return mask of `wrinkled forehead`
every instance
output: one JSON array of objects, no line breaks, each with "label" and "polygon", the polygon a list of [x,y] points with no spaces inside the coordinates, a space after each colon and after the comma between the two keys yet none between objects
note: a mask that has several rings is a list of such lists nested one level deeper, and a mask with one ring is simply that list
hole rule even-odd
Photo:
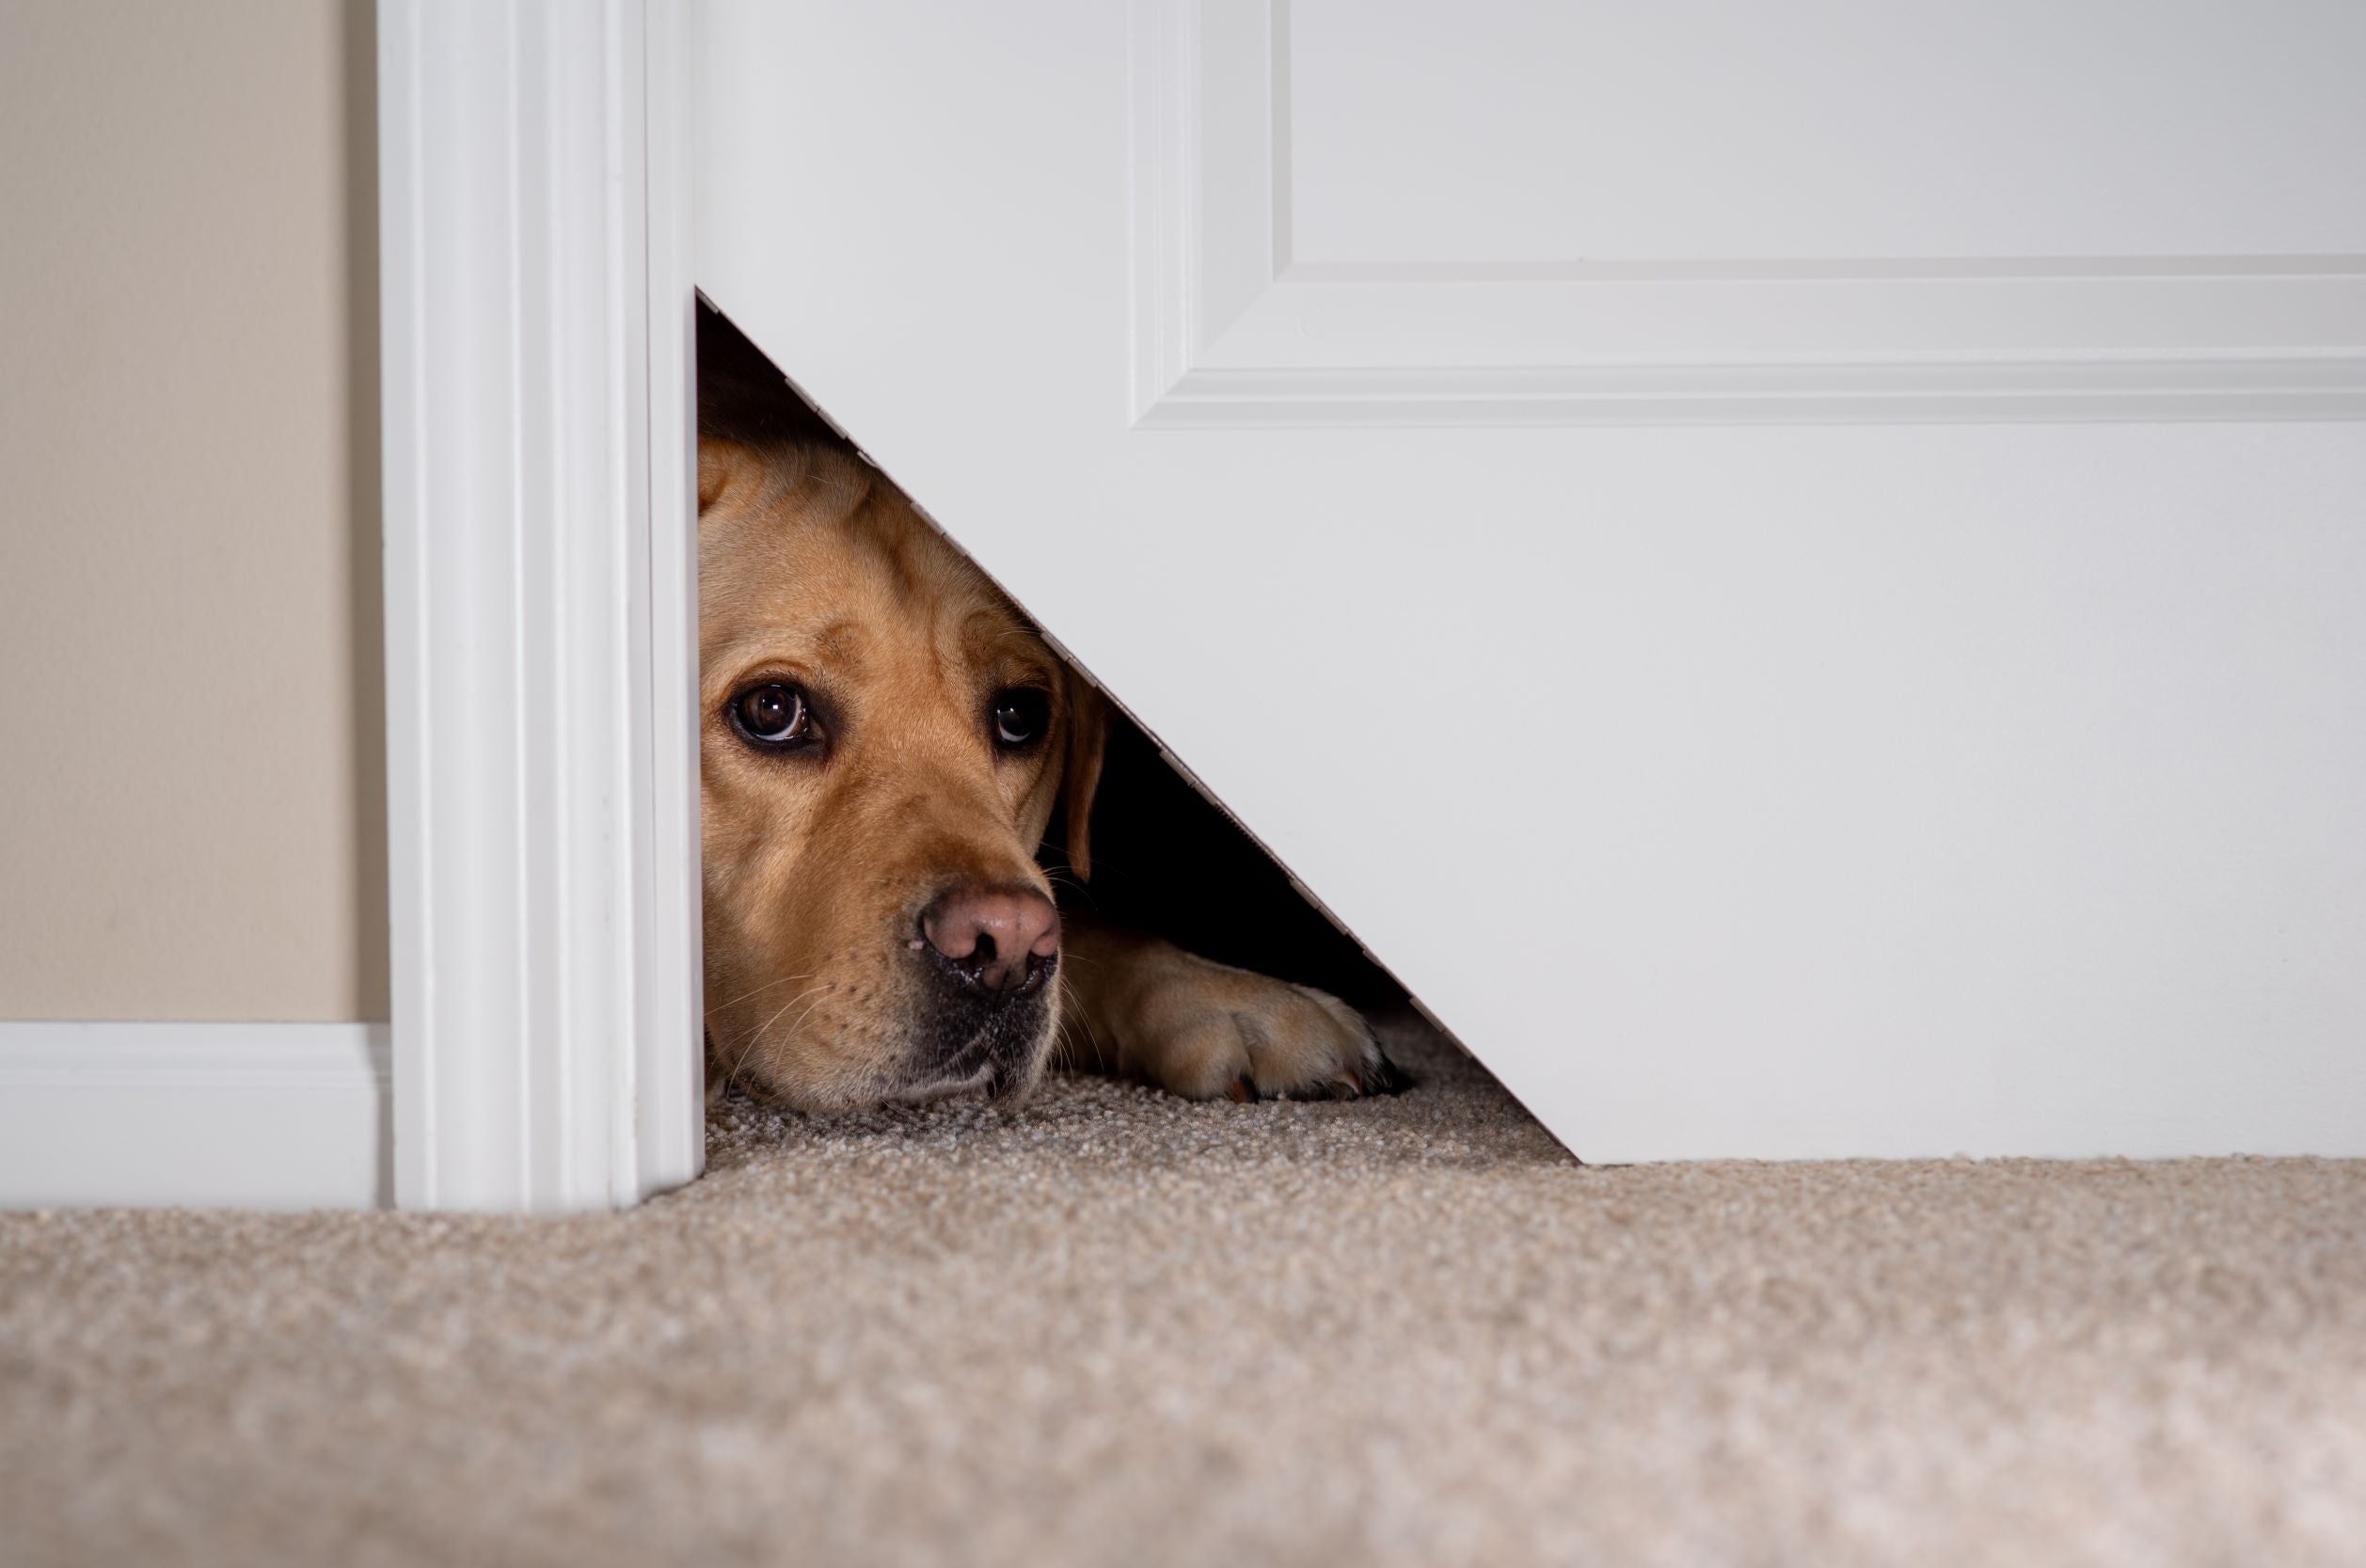
[{"label": "wrinkled forehead", "polygon": [[866,507],[851,516],[816,516],[788,508],[721,521],[723,528],[701,528],[701,660],[710,680],[771,661],[853,681],[929,671],[994,685],[1050,684],[1056,668],[1050,649],[1018,610],[981,572],[917,516],[898,507]]}]

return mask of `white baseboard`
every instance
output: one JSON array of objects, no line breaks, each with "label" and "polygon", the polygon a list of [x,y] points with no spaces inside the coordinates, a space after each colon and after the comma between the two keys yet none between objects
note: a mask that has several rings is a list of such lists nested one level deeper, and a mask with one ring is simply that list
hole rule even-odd
[{"label": "white baseboard", "polygon": [[384,1023],[0,1022],[0,1208],[220,1206],[275,1210],[383,1207],[391,1201],[390,1034]]}]

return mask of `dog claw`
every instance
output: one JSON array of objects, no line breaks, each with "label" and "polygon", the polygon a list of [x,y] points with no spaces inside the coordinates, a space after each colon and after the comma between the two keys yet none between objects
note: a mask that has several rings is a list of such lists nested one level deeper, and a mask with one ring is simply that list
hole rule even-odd
[{"label": "dog claw", "polygon": [[1226,1094],[1232,1101],[1243,1103],[1253,1102],[1258,1099],[1258,1092],[1252,1078],[1247,1074],[1243,1074],[1227,1085]]}]

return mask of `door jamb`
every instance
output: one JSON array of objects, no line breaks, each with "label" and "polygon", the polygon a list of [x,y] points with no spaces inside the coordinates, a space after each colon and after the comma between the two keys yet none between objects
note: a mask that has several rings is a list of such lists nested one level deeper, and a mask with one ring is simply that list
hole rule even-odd
[{"label": "door jamb", "polygon": [[405,1208],[538,1211],[622,1207],[696,1177],[704,1164],[695,637],[695,483],[689,0],[380,1],[378,44],[391,994],[396,1201]]}]

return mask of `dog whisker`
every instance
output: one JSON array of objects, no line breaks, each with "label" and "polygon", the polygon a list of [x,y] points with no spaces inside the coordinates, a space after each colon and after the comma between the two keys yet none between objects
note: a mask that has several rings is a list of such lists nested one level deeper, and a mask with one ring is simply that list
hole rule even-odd
[{"label": "dog whisker", "polygon": [[805,1021],[822,1003],[823,998],[816,998],[790,1026],[784,1037],[786,1039],[793,1039]]},{"label": "dog whisker", "polygon": [[728,1074],[728,1078],[737,1079],[754,1053],[767,1030],[801,1000],[830,990],[825,983],[798,993],[740,1041]]},{"label": "dog whisker", "polygon": [[710,1011],[736,1005],[782,985],[800,980],[813,979],[817,976],[812,974],[786,975],[728,999],[719,1002],[710,1000],[704,1005]]}]

